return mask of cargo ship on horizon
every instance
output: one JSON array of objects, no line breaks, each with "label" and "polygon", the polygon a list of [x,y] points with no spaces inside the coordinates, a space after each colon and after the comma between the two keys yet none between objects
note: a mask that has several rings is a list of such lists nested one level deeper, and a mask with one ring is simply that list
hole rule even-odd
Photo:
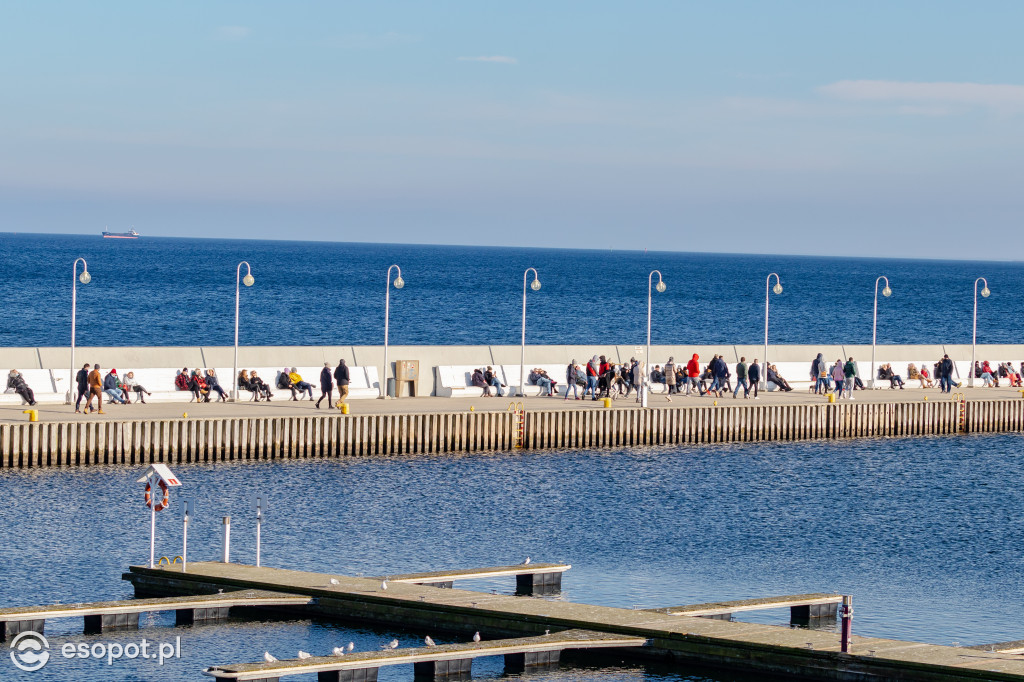
[{"label": "cargo ship on horizon", "polygon": [[132,239],[138,239],[140,235],[133,229],[131,229],[127,232],[116,232],[102,231],[102,238]]}]

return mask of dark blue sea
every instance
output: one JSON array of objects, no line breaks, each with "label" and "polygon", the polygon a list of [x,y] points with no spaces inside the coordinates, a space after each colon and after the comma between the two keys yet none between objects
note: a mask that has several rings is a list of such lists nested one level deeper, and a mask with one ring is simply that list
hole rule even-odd
[{"label": "dark blue sea", "polygon": [[734,344],[763,342],[765,278],[773,271],[781,276],[784,293],[772,296],[771,343],[870,343],[875,278],[887,275],[894,293],[879,303],[878,343],[970,343],[974,278],[986,276],[993,295],[979,304],[978,343],[1017,343],[1024,339],[1024,267],[1022,263],[804,257],[656,252],[156,238],[117,240],[89,236],[0,234],[0,258],[4,264],[0,295],[6,306],[0,327],[0,346],[63,346],[70,342],[72,262],[86,257],[93,281],[78,288],[78,345],[229,345],[233,343],[235,271],[240,260],[250,262],[256,285],[241,292],[241,345],[381,345],[387,266],[398,263],[407,286],[392,291],[390,342],[396,344],[519,344],[523,270],[536,267],[543,287],[528,299],[528,342],[537,344],[640,343],[645,339],[648,272],[659,268],[669,288],[654,297],[652,342],[669,344]]},{"label": "dark blue sea", "polygon": [[[716,600],[826,591],[855,595],[854,634],[967,645],[1024,639],[1019,605],[1024,602],[1024,466],[1019,435],[845,441],[503,453],[469,456],[415,456],[177,466],[183,486],[172,494],[171,509],[158,515],[158,556],[181,553],[181,499],[197,502],[188,540],[191,560],[218,558],[220,516],[233,515],[233,560],[251,563],[254,556],[254,495],[268,496],[262,560],[270,566],[367,575],[513,563],[523,559],[571,562],[560,598],[610,606],[650,608]],[[24,605],[130,597],[132,589],[119,578],[125,567],[148,558],[148,517],[134,467],[96,467],[55,471],[0,471],[0,605]],[[166,613],[144,620],[141,630],[83,636],[80,618],[47,623],[52,651],[66,644],[182,640],[182,657],[159,666],[153,661],[54,660],[38,673],[17,673],[6,656],[0,659],[0,679],[93,682],[202,679],[198,671],[209,665],[259,660],[265,650],[283,659],[302,650],[322,654],[350,640],[365,651],[393,638],[414,646],[426,635],[451,642],[443,633],[365,628],[314,621],[232,621],[226,624],[176,628]],[[570,668],[529,677],[536,682],[572,680],[723,682],[740,678],[705,671],[669,670],[626,662],[609,669]],[[500,657],[474,663],[475,678],[496,679],[503,675]],[[741,615],[743,620],[788,625],[788,609]],[[511,594],[514,581],[502,579],[458,586]],[[411,680],[410,667],[383,668],[381,682]]]}]

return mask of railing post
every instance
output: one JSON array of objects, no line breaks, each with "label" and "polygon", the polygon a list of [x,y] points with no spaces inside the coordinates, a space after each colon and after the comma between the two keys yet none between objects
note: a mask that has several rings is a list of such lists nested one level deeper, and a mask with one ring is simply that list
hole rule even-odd
[{"label": "railing post", "polygon": [[230,538],[231,516],[224,516],[222,521],[223,527],[222,563],[229,563],[230,553]]},{"label": "railing post", "polygon": [[852,635],[852,617],[853,613],[852,600],[852,596],[847,595],[843,596],[842,609],[841,632],[841,653],[849,653]]}]

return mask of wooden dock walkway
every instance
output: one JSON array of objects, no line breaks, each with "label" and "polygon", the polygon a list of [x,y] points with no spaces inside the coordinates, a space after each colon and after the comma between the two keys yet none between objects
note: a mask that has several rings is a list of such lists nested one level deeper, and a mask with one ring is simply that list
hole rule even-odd
[{"label": "wooden dock walkway", "polygon": [[528,595],[555,592],[561,589],[561,575],[572,567],[568,564],[535,563],[525,564],[461,570],[437,571],[398,575],[385,577],[391,583],[408,583],[426,585],[434,587],[452,588],[455,580],[483,579],[506,576],[516,576],[516,594]]},{"label": "wooden dock walkway", "polygon": [[138,627],[138,615],[145,612],[176,611],[176,624],[187,624],[199,621],[226,618],[230,609],[234,607],[300,606],[308,604],[313,600],[307,596],[259,590],[242,590],[208,595],[124,600],[101,602],[20,607],[0,608],[0,641],[6,641],[23,631],[44,632],[45,620],[72,617],[84,617],[84,629],[88,634],[111,628]]},{"label": "wooden dock walkway", "polygon": [[[329,679],[340,680],[344,676],[336,674],[346,671],[366,671],[361,674],[349,675],[347,679],[357,678],[369,682],[376,679],[376,671],[379,667],[413,663],[416,667],[416,677],[432,679],[470,673],[471,659],[489,656],[505,656],[507,670],[520,672],[528,668],[556,663],[560,652],[567,649],[620,648],[644,646],[648,641],[641,637],[631,637],[574,629],[541,636],[394,649],[372,652],[356,652],[342,656],[315,656],[311,658],[212,666],[203,671],[205,675],[221,679],[246,680],[275,680],[281,677],[302,674],[317,673],[320,680]],[[336,673],[332,677],[323,673]]]},{"label": "wooden dock walkway", "polygon": [[819,593],[812,594],[794,595],[696,604],[656,609],[651,611],[670,615],[696,617],[727,617],[739,612],[785,608],[789,608],[791,612],[791,621],[796,622],[813,618],[836,617],[837,607],[842,601],[843,595]]},{"label": "wooden dock walkway", "polygon": [[854,636],[852,654],[841,653],[838,633],[674,615],[662,613],[432,587],[413,583],[395,583],[382,591],[379,580],[245,565],[205,562],[189,563],[187,574],[178,566],[159,568],[133,567],[123,576],[132,582],[139,596],[193,594],[221,590],[258,589],[313,596],[317,600],[300,610],[307,617],[318,617],[418,630],[424,635],[445,632],[467,637],[476,630],[486,638],[531,637],[550,631],[581,629],[650,640],[650,646],[627,650],[632,655],[686,665],[693,664],[747,672],[827,680],[918,680],[929,682],[968,680],[1024,680],[1024,658],[1011,654],[903,641]]}]

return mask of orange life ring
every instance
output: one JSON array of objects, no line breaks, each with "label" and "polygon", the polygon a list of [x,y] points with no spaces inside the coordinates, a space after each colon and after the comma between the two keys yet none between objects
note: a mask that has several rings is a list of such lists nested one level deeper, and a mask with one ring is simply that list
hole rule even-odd
[{"label": "orange life ring", "polygon": [[151,486],[149,482],[147,482],[145,490],[145,500],[146,506],[153,508],[154,511],[161,511],[169,506],[169,491],[167,486],[162,480],[158,480],[158,484],[163,494],[163,499],[154,505],[151,493]]}]

